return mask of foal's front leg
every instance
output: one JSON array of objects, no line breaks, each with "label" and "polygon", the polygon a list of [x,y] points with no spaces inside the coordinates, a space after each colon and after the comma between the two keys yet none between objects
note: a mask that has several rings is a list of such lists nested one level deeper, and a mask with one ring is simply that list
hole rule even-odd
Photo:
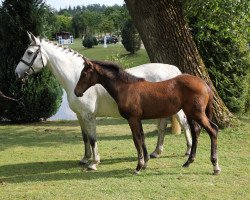
[{"label": "foal's front leg", "polygon": [[[141,127],[142,127],[141,122],[139,119],[134,118],[130,118],[128,121],[132,132],[133,138],[134,143],[137,150],[138,156],[138,163],[135,172],[135,174],[139,174],[139,172],[143,167],[145,164],[144,153],[147,154],[147,151],[145,143],[143,144],[142,132]],[[147,157],[149,156],[147,155],[146,155]]]}]

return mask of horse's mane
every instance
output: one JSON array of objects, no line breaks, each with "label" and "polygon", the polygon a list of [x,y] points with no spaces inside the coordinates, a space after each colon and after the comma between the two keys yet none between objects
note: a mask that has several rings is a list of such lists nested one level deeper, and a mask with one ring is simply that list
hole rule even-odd
[{"label": "horse's mane", "polygon": [[78,52],[72,49],[67,46],[65,46],[61,44],[59,44],[55,42],[51,41],[47,39],[43,39],[43,41],[47,42],[47,43],[52,45],[56,48],[60,48],[61,49],[63,53],[68,54],[66,53],[70,53],[74,56],[75,54],[76,56],[82,58],[80,59],[84,59],[84,56]]},{"label": "horse's mane", "polygon": [[140,82],[145,80],[144,78],[140,78],[130,74],[125,71],[117,64],[112,62],[106,61],[101,61],[91,60],[92,63],[101,66],[100,69],[106,75],[111,79],[113,80],[116,79],[122,80],[122,81],[127,83],[136,82]]}]

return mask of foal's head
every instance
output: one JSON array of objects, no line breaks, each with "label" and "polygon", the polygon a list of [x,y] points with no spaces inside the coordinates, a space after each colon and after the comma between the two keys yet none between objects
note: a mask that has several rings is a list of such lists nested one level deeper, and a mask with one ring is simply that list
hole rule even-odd
[{"label": "foal's head", "polygon": [[79,97],[83,96],[83,94],[87,89],[96,84],[99,82],[97,71],[96,71],[93,63],[85,58],[85,66],[82,71],[80,76],[79,81],[78,81],[76,86],[74,92],[77,97]]}]

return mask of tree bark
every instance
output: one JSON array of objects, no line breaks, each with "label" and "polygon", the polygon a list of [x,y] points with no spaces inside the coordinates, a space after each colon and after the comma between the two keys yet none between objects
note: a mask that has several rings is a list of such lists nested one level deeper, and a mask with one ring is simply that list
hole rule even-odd
[{"label": "tree bark", "polygon": [[126,5],[143,42],[151,62],[161,62],[175,65],[183,72],[198,76],[205,80],[212,88],[214,92],[214,104],[213,102],[214,109],[213,114],[214,120],[220,127],[224,127],[228,125],[232,116],[232,115],[219,96],[211,81],[207,70],[198,51],[184,18],[182,1],[180,0],[125,0]]}]

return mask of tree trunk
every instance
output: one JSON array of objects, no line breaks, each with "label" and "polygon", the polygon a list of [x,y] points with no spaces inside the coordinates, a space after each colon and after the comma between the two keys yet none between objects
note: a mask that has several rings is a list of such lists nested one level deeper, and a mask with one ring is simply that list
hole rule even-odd
[{"label": "tree trunk", "polygon": [[211,81],[207,70],[198,51],[184,18],[182,2],[178,0],[125,0],[128,10],[141,37],[151,62],[159,62],[171,64],[179,67],[182,72],[192,74],[200,77],[206,81],[212,88],[214,92],[214,109],[213,113],[214,121],[221,127],[227,126],[232,115],[219,96]]}]

